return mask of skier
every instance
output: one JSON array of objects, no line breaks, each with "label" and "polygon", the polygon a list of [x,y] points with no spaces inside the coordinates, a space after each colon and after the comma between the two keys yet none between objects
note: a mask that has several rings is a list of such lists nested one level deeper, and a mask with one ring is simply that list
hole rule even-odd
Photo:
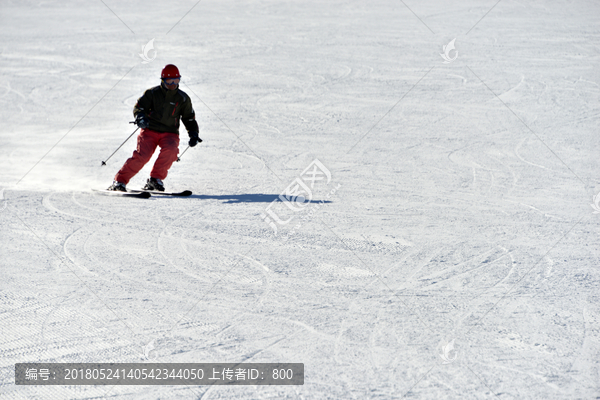
[{"label": "skier", "polygon": [[137,148],[114,177],[113,184],[107,189],[113,191],[126,191],[126,186],[132,177],[136,175],[151,158],[157,147],[160,147],[160,153],[150,173],[150,177],[143,189],[154,191],[165,191],[163,181],[166,177],[171,166],[178,158],[179,134],[179,120],[181,119],[188,132],[189,138],[189,146],[193,147],[203,141],[198,137],[199,131],[191,101],[188,95],[179,89],[180,74],[178,69],[175,65],[169,64],[162,69],[160,85],[149,89],[138,99],[133,111],[135,122],[141,129],[137,139]]}]

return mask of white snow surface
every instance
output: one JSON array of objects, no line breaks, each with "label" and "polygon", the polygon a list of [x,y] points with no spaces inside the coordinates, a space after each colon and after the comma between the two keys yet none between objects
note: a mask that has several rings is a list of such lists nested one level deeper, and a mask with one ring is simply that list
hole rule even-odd
[{"label": "white snow surface", "polygon": [[[0,399],[600,399],[600,212],[598,168],[600,140],[600,2],[579,0],[281,1],[0,1],[0,224]],[[96,195],[91,188],[105,188],[136,146],[133,137],[103,166],[99,165],[132,133],[132,106],[145,89],[158,84],[161,68],[171,62],[182,71],[181,87],[193,101],[204,142],[184,154],[165,181],[168,190],[193,190],[190,198],[127,199]],[[299,386],[16,386],[13,365],[23,362],[150,362],[164,363],[287,362],[305,363],[305,384]],[[291,185],[306,181],[303,171],[317,160],[331,173],[310,187],[306,203],[271,203]],[[149,174],[151,162],[129,184],[140,188]],[[145,64],[139,54],[152,38],[154,48]],[[269,206],[286,224],[266,221]],[[440,54],[455,39],[446,64]]]}]

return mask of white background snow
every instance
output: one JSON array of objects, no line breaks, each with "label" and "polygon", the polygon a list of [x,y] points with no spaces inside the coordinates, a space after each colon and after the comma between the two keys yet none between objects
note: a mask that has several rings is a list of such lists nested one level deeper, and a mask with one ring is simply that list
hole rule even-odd
[{"label": "white background snow", "polygon": [[[74,399],[109,398],[138,399],[600,399],[600,218],[598,166],[600,141],[600,3],[591,0],[329,1],[1,1],[0,6],[0,265],[0,398]],[[136,145],[133,138],[103,167],[99,166],[132,131],[132,106],[145,89],[158,84],[161,68],[175,63],[183,75],[181,87],[192,99],[205,142],[185,153],[165,181],[168,189],[193,189],[192,198],[125,199],[94,195],[90,188],[105,188]],[[22,362],[298,362],[306,365],[304,386],[15,386],[13,364]],[[315,181],[311,202],[295,213],[277,202],[270,208],[291,221],[274,231],[264,218],[267,207],[317,158],[331,174],[331,181]],[[455,38],[454,62],[444,63],[442,48]],[[139,53],[152,38],[154,47],[145,65]],[[128,186],[140,187],[149,175],[149,165]]]}]

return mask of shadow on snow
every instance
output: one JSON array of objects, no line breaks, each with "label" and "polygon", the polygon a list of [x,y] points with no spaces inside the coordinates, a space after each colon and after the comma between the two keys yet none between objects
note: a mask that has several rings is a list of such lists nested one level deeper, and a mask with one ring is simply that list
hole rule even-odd
[{"label": "shadow on snow", "polygon": [[[272,202],[276,200],[281,201],[278,194],[241,194],[237,195],[193,195],[189,197],[198,199],[207,200],[221,200],[225,203],[268,203]],[[331,203],[331,200],[311,200],[309,201],[303,201],[305,202],[298,201],[298,203],[306,204],[325,203]]]}]

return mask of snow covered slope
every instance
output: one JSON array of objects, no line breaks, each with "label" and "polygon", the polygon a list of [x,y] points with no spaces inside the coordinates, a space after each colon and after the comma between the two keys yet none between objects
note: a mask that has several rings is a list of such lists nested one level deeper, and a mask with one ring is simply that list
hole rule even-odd
[{"label": "snow covered slope", "polygon": [[[0,301],[0,398],[247,399],[600,399],[600,182],[598,178],[600,105],[600,4],[593,1],[343,1],[7,1],[0,1]],[[132,106],[145,89],[158,84],[161,68],[175,63],[183,75],[181,87],[193,100],[204,143],[185,152],[166,180],[167,189],[194,191],[190,198],[124,199],[94,195],[90,188],[105,188],[136,146],[132,138],[103,166],[99,165],[132,133]],[[14,365],[21,362],[149,362],[304,362],[306,375],[304,386],[15,386]],[[129,185],[139,188],[148,176],[151,163]]]}]

